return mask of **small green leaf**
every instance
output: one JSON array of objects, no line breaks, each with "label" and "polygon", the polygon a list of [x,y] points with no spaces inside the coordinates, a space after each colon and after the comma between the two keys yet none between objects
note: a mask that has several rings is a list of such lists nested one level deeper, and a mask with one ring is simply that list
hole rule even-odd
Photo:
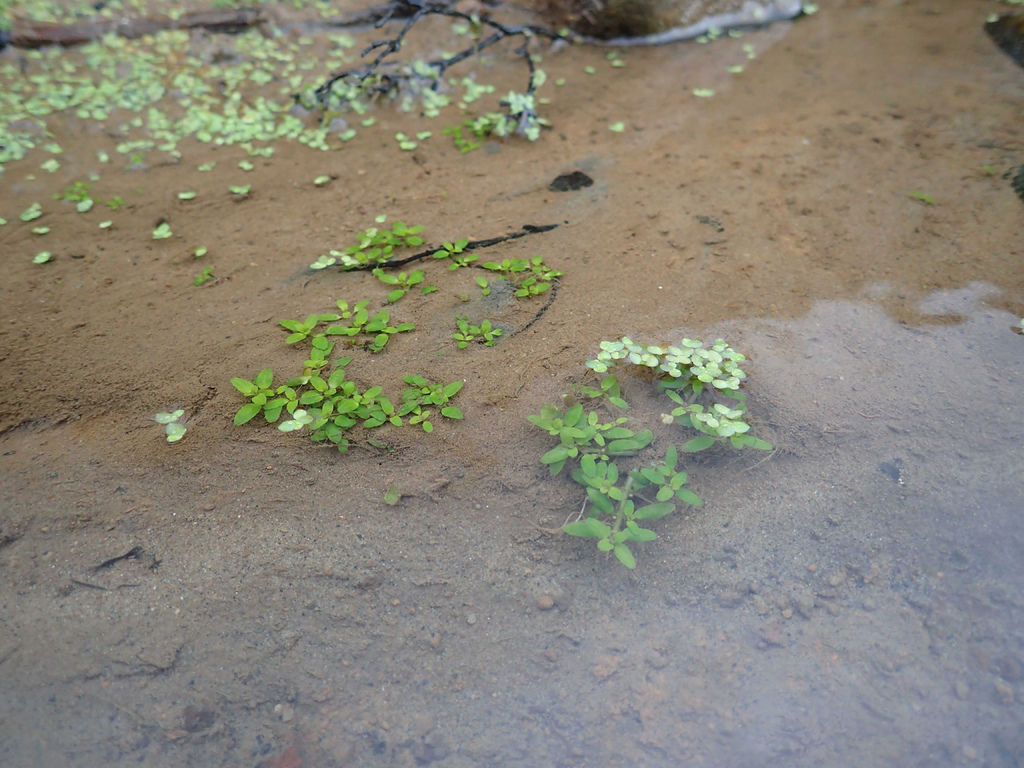
[{"label": "small green leaf", "polygon": [[184,415],[184,409],[179,409],[172,412],[164,412],[158,413],[154,416],[154,420],[161,424],[168,424],[178,420]]},{"label": "small green leaf", "polygon": [[712,446],[715,442],[714,438],[708,435],[704,435],[692,439],[679,447],[683,452],[692,453],[702,451]]},{"label": "small green leaf", "polygon": [[383,496],[383,499],[386,504],[390,506],[394,506],[398,504],[402,496],[402,495],[396,484],[392,483],[385,492]]},{"label": "small green leaf", "polygon": [[51,252],[47,251],[41,251],[34,256],[32,260],[34,264],[42,264],[51,261],[52,257]]},{"label": "small green leaf", "polygon": [[246,423],[251,420],[262,411],[262,406],[254,403],[247,403],[240,408],[235,414],[233,422],[236,427]]},{"label": "small green leaf", "polygon": [[173,443],[178,441],[185,435],[187,428],[183,425],[177,422],[167,423],[165,428],[166,440],[169,443]]},{"label": "small green leaf", "polygon": [[682,501],[692,506],[699,507],[703,506],[703,501],[694,493],[688,489],[682,488],[676,491],[676,496]]},{"label": "small green leaf", "polygon": [[564,532],[573,536],[585,538],[604,538],[610,534],[611,528],[605,523],[595,518],[587,518],[587,519],[566,524],[563,528]]},{"label": "small green leaf", "polygon": [[614,545],[614,553],[621,563],[630,569],[634,569],[636,566],[635,558],[625,543],[619,543]]},{"label": "small green leaf", "polygon": [[641,520],[657,519],[667,515],[674,511],[675,505],[669,502],[660,502],[643,506],[637,509],[634,514],[635,518]]},{"label": "small green leaf", "polygon": [[459,420],[463,419],[463,414],[459,408],[452,406],[441,408],[442,415],[448,418]]}]

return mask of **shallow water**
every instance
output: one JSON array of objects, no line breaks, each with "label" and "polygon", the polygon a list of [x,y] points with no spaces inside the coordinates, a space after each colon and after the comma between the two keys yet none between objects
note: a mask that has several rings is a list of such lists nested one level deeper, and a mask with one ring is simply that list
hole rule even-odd
[{"label": "shallow water", "polygon": [[[569,49],[546,60],[551,78],[568,77],[550,107],[555,128],[535,145],[507,141],[464,156],[433,138],[412,154],[397,151],[391,134],[423,127],[409,117],[378,109],[380,129],[331,154],[286,144],[249,174],[234,170],[242,152],[189,145],[183,163],[102,171],[103,193],[123,192],[131,204],[102,237],[92,219],[46,204],[52,264],[30,264],[39,241],[16,214],[81,176],[110,137],[57,122],[65,166],[54,176],[39,173],[40,155],[7,166],[0,191],[3,317],[0,336],[0,763],[12,766],[333,766],[1018,765],[1024,758],[1024,612],[1021,372],[1024,338],[1011,330],[1024,310],[1020,204],[1003,173],[1022,164],[1024,74],[983,36],[984,4],[834,3],[814,17],[720,44],[624,52],[627,67],[611,69],[603,51]],[[343,457],[269,428],[231,426],[240,399],[228,379],[297,365],[275,322],[382,292],[370,275],[305,271],[317,254],[348,241],[381,211],[427,227],[428,242],[501,234],[525,224],[562,223],[556,230],[495,248],[487,258],[543,256],[566,273],[550,306],[531,327],[490,348],[453,349],[454,316],[477,311],[518,328],[536,312],[477,299],[471,274],[430,273],[442,290],[394,305],[419,327],[378,357],[355,351],[354,376],[395,387],[412,371],[467,383],[457,402],[467,416],[428,435],[403,428],[379,433],[386,450],[362,442]],[[583,495],[538,463],[551,441],[524,418],[582,381],[599,340],[624,334],[650,341],[722,336],[748,356],[751,423],[776,450],[702,453],[687,463],[691,486],[707,503],[657,521],[658,540],[638,546],[635,572],[554,530],[579,512]],[[666,403],[624,376],[634,418],[653,424],[659,444],[686,438],[657,420]],[[151,414],[180,405],[189,413],[186,439],[168,447]],[[207,243],[216,281],[193,288],[195,243]],[[595,184],[570,194],[549,191],[551,178],[578,168]],[[255,194],[239,203],[224,188],[251,179]],[[156,243],[150,232],[166,216],[177,237]],[[494,77],[516,82],[515,63],[497,62]],[[198,189],[200,206],[176,200],[184,188]],[[404,494],[396,507],[382,501],[392,484]],[[197,174],[196,165],[217,159],[217,173]],[[629,129],[617,135],[606,124],[626,117]],[[311,179],[329,171],[335,179],[322,190]],[[744,78],[725,71],[742,60]]]}]

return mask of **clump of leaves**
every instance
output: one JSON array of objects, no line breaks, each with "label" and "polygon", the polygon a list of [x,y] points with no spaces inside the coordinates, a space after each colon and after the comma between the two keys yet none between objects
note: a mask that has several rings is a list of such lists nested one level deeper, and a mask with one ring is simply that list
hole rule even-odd
[{"label": "clump of leaves", "polygon": [[454,242],[447,242],[443,243],[441,248],[432,254],[433,258],[438,259],[449,259],[449,270],[453,271],[463,267],[469,266],[473,262],[477,260],[477,255],[470,253],[468,254],[464,252],[469,242],[467,238],[462,238]]},{"label": "clump of leaves", "polygon": [[502,329],[493,327],[489,320],[484,320],[478,325],[472,325],[464,315],[456,318],[457,330],[453,335],[459,349],[464,349],[474,342],[481,343],[487,346],[494,346],[498,337],[502,335]]},{"label": "clump of leaves", "polygon": [[405,377],[405,383],[410,385],[397,404],[383,395],[382,386],[372,386],[364,390],[345,374],[352,357],[345,357],[329,363],[335,342],[328,339],[329,328],[323,333],[312,333],[319,324],[346,318],[356,325],[331,327],[363,327],[367,324],[365,301],[350,308],[343,302],[338,302],[345,318],[335,314],[311,315],[304,322],[282,321],[282,325],[292,331],[287,343],[295,344],[310,339],[311,349],[301,374],[275,386],[273,369],[262,369],[253,380],[236,377],[230,383],[249,400],[235,414],[234,423],[241,426],[262,414],[266,423],[274,423],[287,416],[278,426],[279,431],[290,432],[307,429],[313,442],[332,444],[343,453],[349,446],[348,432],[356,426],[372,429],[388,424],[398,427],[406,423],[419,426],[426,432],[432,432],[431,406],[440,407],[441,416],[452,419],[462,419],[462,412],[448,403],[462,387],[463,383],[438,384],[418,376]]},{"label": "clump of leaves", "polygon": [[211,267],[205,267],[201,272],[197,274],[193,281],[193,285],[198,287],[205,283],[215,279]]},{"label": "clump of leaves", "polygon": [[[499,272],[503,279],[507,280],[513,284],[515,296],[522,298],[536,296],[546,292],[550,289],[554,281],[564,273],[560,271],[552,269],[545,264],[542,257],[538,255],[529,260],[515,258],[505,259],[501,262],[486,262],[481,265],[484,269]],[[480,287],[487,289],[486,282]]]},{"label": "clump of leaves", "polygon": [[[416,285],[423,282],[425,274],[424,269],[416,270],[408,274],[401,272],[397,276],[386,272],[380,267],[373,269],[372,274],[377,277],[379,281],[394,288],[388,295],[387,299],[388,303],[395,303]],[[429,293],[437,289],[433,286],[423,286],[422,293]]]},{"label": "clump of leaves", "polygon": [[598,357],[585,365],[603,376],[597,386],[580,386],[580,393],[600,408],[605,404],[620,411],[628,407],[617,378],[611,371],[621,365],[634,365],[653,372],[655,384],[677,407],[661,418],[662,423],[684,425],[701,433],[678,447],[670,444],[659,461],[622,468],[619,462],[648,448],[655,437],[650,430],[633,431],[624,415],[607,421],[597,410],[588,410],[579,402],[563,411],[548,405],[528,420],[558,439],[558,445],[544,453],[540,460],[556,476],[568,467],[570,477],[585,489],[590,509],[562,527],[568,535],[596,539],[599,551],[612,552],[621,563],[632,569],[636,564],[630,544],[654,540],[658,534],[640,524],[671,514],[679,502],[698,507],[704,502],[686,486],[689,474],[678,467],[680,454],[705,450],[722,441],[736,448],[770,449],[772,445],[752,435],[743,417],[746,411],[745,396],[737,390],[746,376],[738,364],[746,359],[720,339],[709,347],[700,341],[684,339],[677,345],[663,347],[635,342],[627,338],[601,342]]},{"label": "clump of leaves", "polygon": [[[372,352],[380,352],[385,348],[392,335],[415,330],[415,325],[411,323],[400,323],[396,325],[390,325],[390,314],[384,310],[378,312],[371,317],[367,309],[369,301],[361,301],[350,307],[344,300],[337,300],[338,313],[310,314],[304,321],[290,320],[281,320],[280,325],[291,332],[286,341],[289,344],[294,344],[311,337],[314,350],[324,351],[334,347],[328,336],[371,337],[360,340],[353,338],[349,346],[362,346]],[[336,323],[317,333],[314,333],[319,324]]]},{"label": "clump of leaves", "polygon": [[309,268],[316,270],[323,269],[340,263],[343,269],[354,269],[387,262],[396,247],[415,247],[423,244],[424,240],[417,234],[423,230],[423,226],[409,227],[401,221],[397,221],[389,228],[370,227],[360,235],[357,242],[341,251],[332,249],[325,255],[321,255]]},{"label": "clump of leaves", "polygon": [[462,125],[451,125],[442,129],[442,134],[451,136],[455,147],[459,150],[460,154],[464,154],[479,148],[481,144],[470,139],[464,136],[464,130],[468,130],[472,135],[477,136],[476,132],[473,128],[474,120],[466,120]]},{"label": "clump of leaves", "polygon": [[62,199],[78,203],[91,200],[90,190],[92,185],[86,182],[80,180],[67,185],[63,191],[53,195],[53,199]]},{"label": "clump of leaves", "polygon": [[178,441],[185,435],[187,428],[179,421],[184,414],[184,409],[178,409],[171,412],[164,412],[158,413],[154,416],[154,420],[160,424],[165,425],[165,435],[167,443],[173,443]]},{"label": "clump of leaves", "polygon": [[28,222],[41,217],[43,213],[41,205],[37,202],[33,202],[26,210],[19,215],[19,219],[24,222]]}]

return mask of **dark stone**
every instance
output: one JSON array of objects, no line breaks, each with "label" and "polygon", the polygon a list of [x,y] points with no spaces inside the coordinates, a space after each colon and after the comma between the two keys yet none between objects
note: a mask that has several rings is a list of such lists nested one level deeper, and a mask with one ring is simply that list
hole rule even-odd
[{"label": "dark stone", "polygon": [[587,187],[592,186],[593,180],[583,172],[579,171],[573,171],[573,172],[556,177],[549,186],[549,190],[562,192],[567,191],[575,191]]},{"label": "dark stone", "polygon": [[183,714],[183,722],[185,730],[192,733],[204,730],[212,726],[216,718],[215,713],[211,710],[198,707],[191,705],[185,707]]}]

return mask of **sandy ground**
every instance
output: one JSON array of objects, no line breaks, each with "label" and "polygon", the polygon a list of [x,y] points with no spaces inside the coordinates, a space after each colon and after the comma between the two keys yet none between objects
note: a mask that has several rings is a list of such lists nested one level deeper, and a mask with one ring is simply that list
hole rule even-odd
[{"label": "sandy ground", "polygon": [[[8,164],[0,181],[2,276],[0,362],[0,763],[6,766],[331,766],[1024,765],[1024,617],[1021,368],[1023,338],[1009,330],[1024,311],[1024,207],[1003,175],[1024,163],[1024,73],[982,33],[993,2],[826,2],[817,15],[731,40],[620,52],[628,66],[611,68],[603,50],[577,47],[547,54],[552,127],[535,144],[513,139],[460,156],[434,122],[379,107],[376,127],[329,154],[285,142],[243,174],[240,149],[183,143],[183,160],[135,170],[96,167],[95,156],[111,139],[72,120],[51,122],[64,151],[59,173],[40,173],[41,152]],[[375,357],[356,349],[353,376],[397,390],[410,372],[467,384],[457,398],[466,420],[439,422],[433,434],[392,428],[340,455],[269,427],[231,424],[241,399],[229,379],[302,366],[276,321],[331,310],[337,298],[382,300],[387,291],[370,275],[306,269],[321,252],[347,244],[380,213],[423,226],[427,242],[495,236],[531,223],[559,228],[493,248],[488,257],[543,257],[566,274],[540,320],[492,348],[456,349],[450,338],[456,314],[493,312],[515,329],[524,312],[479,299],[470,274],[425,266],[438,293],[406,296],[391,312],[418,325]],[[751,419],[775,452],[703,453],[687,467],[706,506],[662,519],[631,573],[581,541],[552,533],[583,501],[572,482],[549,478],[538,458],[551,444],[525,417],[583,380],[599,340],[626,334],[654,342],[721,335],[749,356]],[[50,195],[94,169],[130,206],[87,216],[51,204]],[[625,378],[636,416],[673,441],[642,381]],[[186,410],[186,438],[169,446],[152,414],[177,407]],[[486,77],[507,89],[523,78],[517,62],[498,57]],[[579,169],[595,181],[580,191],[551,192],[552,178]],[[399,151],[391,135],[430,128],[435,135],[412,152]],[[46,201],[47,218],[25,224],[17,217],[34,200]],[[42,223],[53,262],[34,265]],[[223,190],[244,181],[254,193],[238,202]],[[157,242],[150,234],[165,219],[176,236]],[[392,484],[404,495],[395,507],[383,501]],[[210,250],[201,264],[189,254],[201,242]],[[202,265],[217,279],[191,285]]]}]

